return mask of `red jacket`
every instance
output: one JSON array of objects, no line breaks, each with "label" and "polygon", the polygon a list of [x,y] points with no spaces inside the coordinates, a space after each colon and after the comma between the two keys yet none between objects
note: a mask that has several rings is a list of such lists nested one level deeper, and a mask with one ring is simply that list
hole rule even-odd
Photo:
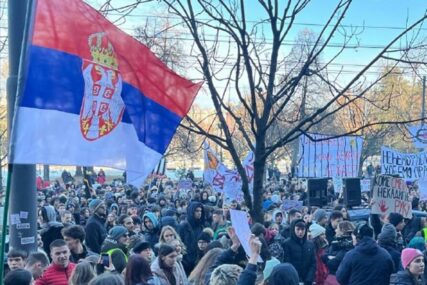
[{"label": "red jacket", "polygon": [[75,264],[70,262],[67,268],[63,268],[55,264],[51,264],[46,270],[40,278],[36,280],[35,285],[68,285],[68,281],[76,265]]}]

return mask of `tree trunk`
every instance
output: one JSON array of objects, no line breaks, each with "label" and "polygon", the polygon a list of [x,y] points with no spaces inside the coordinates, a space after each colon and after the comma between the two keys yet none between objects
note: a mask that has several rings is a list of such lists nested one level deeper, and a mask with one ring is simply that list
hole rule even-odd
[{"label": "tree trunk", "polygon": [[43,165],[43,180],[46,181],[50,181],[50,169],[49,165]]},{"label": "tree trunk", "polygon": [[264,223],[264,214],[262,205],[263,201],[264,185],[264,177],[266,161],[265,154],[265,145],[264,140],[257,140],[257,143],[255,147],[254,175],[253,190],[253,202],[251,212],[251,216],[254,222]]}]

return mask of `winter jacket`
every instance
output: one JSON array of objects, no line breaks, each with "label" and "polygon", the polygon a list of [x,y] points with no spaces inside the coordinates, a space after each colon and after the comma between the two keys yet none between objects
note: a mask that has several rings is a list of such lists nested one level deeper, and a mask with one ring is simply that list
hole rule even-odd
[{"label": "winter jacket", "polygon": [[149,243],[150,243],[151,248],[154,250],[156,243],[158,243],[159,239],[159,225],[158,220],[155,214],[151,212],[144,213],[142,221],[144,222],[145,218],[146,218],[150,219],[154,227],[152,230],[148,230],[148,228],[144,233],[144,239]]},{"label": "winter jacket", "polygon": [[331,224],[331,223],[330,221],[326,227],[326,233],[325,231],[326,238],[329,244],[334,240],[335,236],[336,233]]},{"label": "winter jacket", "polygon": [[240,275],[238,280],[237,285],[255,285],[256,280],[257,276],[257,265],[248,263],[246,267]]},{"label": "winter jacket", "polygon": [[179,263],[176,263],[172,270],[172,272],[175,278],[176,282],[176,284],[171,284],[168,279],[164,271],[160,266],[158,257],[157,257],[151,266],[151,270],[155,276],[159,278],[162,285],[188,285],[189,283],[187,276],[182,266],[181,267]]},{"label": "winter jacket", "polygon": [[[197,239],[200,234],[203,230],[204,224],[204,219],[205,215],[203,205],[199,202],[191,202],[187,209],[187,220],[179,227],[178,232],[182,240],[186,247],[187,251],[183,258],[183,265],[188,276],[195,267],[195,262],[197,258],[197,251],[198,247],[197,243]],[[202,212],[201,219],[197,221],[194,217],[194,213],[197,208],[201,208]]]},{"label": "winter jacket", "polygon": [[101,253],[104,253],[109,255],[116,271],[121,274],[126,267],[128,258],[127,255],[127,249],[125,245],[121,244],[120,244],[115,240],[108,238],[106,238],[103,244],[101,249]]},{"label": "winter jacket", "polygon": [[396,273],[392,274],[390,278],[390,285],[423,285],[425,284],[423,279],[421,278],[417,280],[411,275],[409,271],[405,270],[403,270]]},{"label": "winter jacket", "polygon": [[276,265],[273,269],[270,275],[268,284],[271,285],[297,285],[299,284],[298,275],[295,269],[291,264],[287,263],[281,263],[283,264]]},{"label": "winter jacket", "polygon": [[328,252],[323,255],[322,258],[323,263],[328,267],[329,274],[335,275],[337,270],[345,255],[349,251],[354,248],[351,236],[342,236],[337,238],[333,240],[329,247]]},{"label": "winter jacket", "polygon": [[55,264],[51,264],[46,270],[40,278],[35,281],[35,285],[68,285],[68,281],[76,265],[73,263],[69,263],[67,267],[65,268],[62,267]]},{"label": "winter jacket", "polygon": [[321,257],[322,257],[325,252],[325,250],[326,249],[322,248],[318,250],[315,255],[316,257],[316,270],[315,279],[316,285],[324,285],[324,282],[327,277],[328,273],[328,269],[326,265],[323,262]]},{"label": "winter jacket", "polygon": [[50,245],[54,240],[59,239],[63,239],[61,231],[64,227],[62,223],[57,222],[57,215],[56,211],[54,207],[50,205],[43,207],[42,212],[43,217],[44,215],[44,220],[47,222],[44,227],[40,233],[43,244],[43,249],[47,254],[50,259]]},{"label": "winter jacket", "polygon": [[78,260],[84,259],[89,256],[96,255],[95,253],[87,249],[85,245],[81,245],[83,246],[83,252],[79,254],[75,253],[71,251],[70,252],[70,261],[77,264],[80,261]]},{"label": "winter jacket", "polygon": [[311,241],[307,240],[307,229],[305,235],[302,239],[298,238],[295,233],[295,225],[300,222],[305,222],[301,219],[292,222],[290,229],[290,238],[286,239],[282,246],[284,253],[284,262],[290,263],[294,266],[298,273],[301,282],[310,284],[314,281],[315,277],[316,267],[316,262],[314,245]]},{"label": "winter jacket", "polygon": [[107,232],[105,226],[105,220],[96,215],[94,215],[89,218],[85,228],[86,236],[86,244],[91,251],[98,254],[101,252],[101,246],[105,239],[107,235]]},{"label": "winter jacket", "polygon": [[347,252],[337,271],[336,275],[338,282],[342,285],[388,285],[389,283],[390,275],[393,273],[394,267],[393,261],[389,253],[384,249],[378,246],[374,239],[369,237],[365,237],[359,241],[355,248]]},{"label": "winter jacket", "polygon": [[403,268],[401,262],[401,255],[397,247],[395,242],[388,242],[380,241],[379,239],[378,244],[388,252],[392,258],[394,266],[394,270],[393,273],[397,273],[398,271],[403,270]]}]

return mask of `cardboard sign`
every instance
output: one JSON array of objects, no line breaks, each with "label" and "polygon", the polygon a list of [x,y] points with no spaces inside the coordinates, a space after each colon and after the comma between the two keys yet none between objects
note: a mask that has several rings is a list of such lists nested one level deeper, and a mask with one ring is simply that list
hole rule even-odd
[{"label": "cardboard sign", "polygon": [[402,179],[384,175],[379,175],[374,178],[373,185],[373,191],[372,206],[371,213],[376,214],[387,215],[391,213],[397,213],[401,214],[404,218],[412,218],[412,204],[409,197],[409,191],[407,187],[406,182]]},{"label": "cardboard sign", "polygon": [[192,187],[193,181],[190,179],[184,179],[180,180],[178,184],[178,188],[179,190],[182,189],[192,189]]}]

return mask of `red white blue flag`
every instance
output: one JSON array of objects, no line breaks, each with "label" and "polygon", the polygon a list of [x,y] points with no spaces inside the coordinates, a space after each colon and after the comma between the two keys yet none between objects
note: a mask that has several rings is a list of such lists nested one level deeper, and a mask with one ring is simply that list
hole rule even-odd
[{"label": "red white blue flag", "polygon": [[48,0],[38,0],[35,4],[27,47],[26,80],[16,117],[11,148],[12,155],[10,159],[12,163],[29,164],[38,163],[68,165],[91,165],[111,167],[126,170],[142,178],[149,174],[164,154],[180,122],[189,110],[202,84],[195,84],[177,75],[156,57],[148,48],[120,30],[87,4],[79,0],[62,1]]}]

